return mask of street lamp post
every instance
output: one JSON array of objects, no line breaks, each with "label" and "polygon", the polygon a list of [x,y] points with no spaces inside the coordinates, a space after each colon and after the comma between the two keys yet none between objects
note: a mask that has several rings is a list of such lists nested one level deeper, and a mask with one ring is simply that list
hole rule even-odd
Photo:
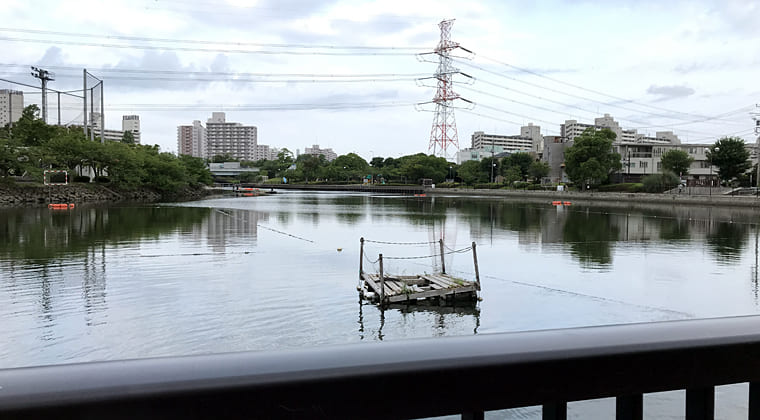
[{"label": "street lamp post", "polygon": [[452,183],[453,181],[452,168],[454,167],[450,166],[449,167],[450,176],[449,178],[451,181]]},{"label": "street lamp post", "polygon": [[495,170],[496,163],[492,163],[491,172],[491,183],[493,183],[495,182],[494,177],[494,168]]}]

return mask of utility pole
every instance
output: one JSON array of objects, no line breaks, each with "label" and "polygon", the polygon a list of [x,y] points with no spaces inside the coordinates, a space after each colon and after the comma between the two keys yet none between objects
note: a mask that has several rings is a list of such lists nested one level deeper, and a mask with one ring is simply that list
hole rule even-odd
[{"label": "utility pole", "polygon": [[84,109],[83,110],[83,127],[85,136],[86,138],[88,133],[87,130],[87,70],[83,68],[83,98],[84,96],[83,105]]},{"label": "utility pole", "polygon": [[42,100],[42,118],[45,123],[47,123],[47,81],[55,81],[55,74],[46,70],[32,66],[31,67],[32,71],[31,74],[32,76],[41,80]]}]

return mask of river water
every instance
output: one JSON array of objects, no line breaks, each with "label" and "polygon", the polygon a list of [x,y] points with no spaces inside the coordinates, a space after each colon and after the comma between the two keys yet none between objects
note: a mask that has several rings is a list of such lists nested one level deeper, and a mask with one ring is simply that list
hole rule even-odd
[{"label": "river water", "polygon": [[[289,192],[259,197],[225,197],[178,204],[110,206],[82,205],[64,212],[39,208],[0,209],[0,368],[159,356],[298,348],[370,341],[477,334],[566,327],[754,314],[758,314],[758,212],[743,209],[686,207],[646,207],[634,203],[554,206],[545,201],[452,197],[418,197],[362,194]],[[450,251],[477,244],[483,301],[472,307],[397,306],[384,311],[359,301],[357,291],[360,237],[383,242],[411,242],[415,245],[366,243],[365,271],[376,271],[377,254],[384,253],[385,271],[394,274],[433,272],[439,268],[434,241],[442,238]],[[731,418],[746,412],[746,386],[718,387],[718,418]],[[647,395],[645,411],[657,410],[656,418],[679,418],[683,413],[678,392]],[[474,276],[472,253],[448,253],[445,260],[447,270],[470,280]],[[591,413],[614,410],[614,402],[600,401],[570,404],[570,417],[585,418]],[[538,409],[529,408],[495,413],[498,418],[537,418]]]}]

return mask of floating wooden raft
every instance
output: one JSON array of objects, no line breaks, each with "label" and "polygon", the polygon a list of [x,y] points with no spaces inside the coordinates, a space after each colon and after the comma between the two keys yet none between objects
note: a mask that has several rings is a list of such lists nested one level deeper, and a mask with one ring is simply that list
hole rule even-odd
[{"label": "floating wooden raft", "polygon": [[[474,241],[471,247],[475,269],[475,281],[469,281],[454,277],[445,273],[444,250],[443,240],[439,241],[442,273],[395,276],[384,274],[383,269],[383,254],[379,255],[378,260],[380,273],[367,273],[363,272],[364,246],[364,237],[361,241],[360,264],[360,275],[361,285],[359,289],[362,298],[383,304],[414,301],[421,299],[437,299],[442,303],[465,299],[477,300],[480,287],[476,248]],[[469,249],[453,251],[459,253]]]}]

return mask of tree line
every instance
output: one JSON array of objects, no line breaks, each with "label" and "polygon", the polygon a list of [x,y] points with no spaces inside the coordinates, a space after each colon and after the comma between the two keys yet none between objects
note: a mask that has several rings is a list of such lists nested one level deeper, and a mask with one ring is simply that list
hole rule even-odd
[{"label": "tree line", "polygon": [[[283,178],[290,182],[357,183],[367,179],[373,182],[380,182],[410,184],[418,184],[424,179],[429,179],[434,183],[439,184],[447,181],[471,185],[492,183],[509,184],[518,181],[529,181],[538,182],[550,172],[548,164],[536,161],[530,153],[516,153],[506,157],[483,158],[479,161],[468,161],[458,165],[448,161],[444,158],[422,153],[397,157],[373,157],[369,162],[354,153],[339,156],[332,161],[327,161],[323,155],[302,154],[296,158],[288,149],[282,149],[274,160],[241,161],[241,166],[260,168],[259,174],[241,174],[241,182],[259,182],[263,176],[280,181]],[[211,158],[211,162],[236,161],[230,155],[219,155]]]},{"label": "tree line", "polygon": [[0,129],[0,176],[7,179],[11,175],[39,181],[43,181],[43,171],[47,169],[67,170],[72,180],[89,183],[89,177],[81,177],[83,171],[90,169],[98,182],[109,182],[126,189],[148,187],[167,192],[177,191],[185,187],[212,183],[212,177],[203,159],[186,156],[178,157],[170,153],[160,152],[158,145],[135,145],[132,135],[125,135],[123,141],[108,141],[101,143],[99,137],[94,142],[87,139],[81,127],[69,127],[46,124],[40,117],[40,110],[35,104],[25,107],[19,120]]}]

